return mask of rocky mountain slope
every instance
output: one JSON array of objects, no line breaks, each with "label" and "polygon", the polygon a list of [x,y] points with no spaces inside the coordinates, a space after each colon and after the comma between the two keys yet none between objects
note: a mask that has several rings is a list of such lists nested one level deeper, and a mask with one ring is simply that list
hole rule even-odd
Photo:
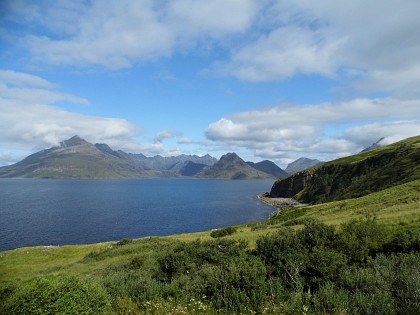
[{"label": "rocky mountain slope", "polygon": [[285,171],[290,175],[309,168],[325,163],[315,159],[311,159],[303,157],[302,157],[287,165]]},{"label": "rocky mountain slope", "polygon": [[232,179],[260,179],[273,178],[273,176],[263,172],[257,170],[250,166],[242,159],[235,153],[228,153],[220,158],[220,160],[211,167],[207,167],[197,174],[197,177],[204,178]]},{"label": "rocky mountain slope", "polygon": [[23,160],[15,164],[0,168],[0,177],[52,178],[121,178],[154,177],[160,175],[154,171],[144,169],[139,163],[120,157],[106,145],[94,145],[74,135],[71,139],[61,142],[60,147],[55,147],[32,154]]},{"label": "rocky mountain slope", "polygon": [[273,161],[265,160],[257,163],[251,162],[246,162],[247,164],[255,169],[273,176],[273,177],[278,178],[284,178],[288,176],[289,176],[289,174],[276,165]]},{"label": "rocky mountain slope", "polygon": [[309,203],[319,203],[358,197],[390,187],[420,178],[420,135],[396,143],[366,152],[329,162],[297,173],[287,178],[279,180],[272,186],[270,197],[292,197],[302,202]]}]

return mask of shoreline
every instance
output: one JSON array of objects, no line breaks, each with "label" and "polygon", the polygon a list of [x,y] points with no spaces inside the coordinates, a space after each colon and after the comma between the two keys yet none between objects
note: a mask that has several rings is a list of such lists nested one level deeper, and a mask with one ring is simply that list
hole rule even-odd
[{"label": "shoreline", "polygon": [[275,211],[271,213],[270,218],[276,215],[282,211],[285,210],[293,208],[297,208],[309,205],[307,204],[303,204],[292,198],[275,198],[267,197],[262,194],[263,195],[258,195],[258,199],[264,203],[276,209]]}]

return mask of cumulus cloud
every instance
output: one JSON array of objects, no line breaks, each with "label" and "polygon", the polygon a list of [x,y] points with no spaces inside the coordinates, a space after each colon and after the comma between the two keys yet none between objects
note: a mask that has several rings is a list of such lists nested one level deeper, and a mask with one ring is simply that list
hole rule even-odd
[{"label": "cumulus cloud", "polygon": [[390,0],[356,0],[345,3],[329,0],[285,0],[281,1],[235,0],[217,0],[204,2],[191,0],[129,0],[125,1],[97,0],[85,2],[65,1],[43,1],[15,0],[5,4],[4,20],[35,26],[20,31],[18,45],[28,50],[33,61],[47,64],[81,66],[98,65],[114,69],[130,67],[140,62],[170,57],[179,52],[194,52],[211,47],[221,48],[231,56],[226,59],[215,61],[209,68],[211,72],[232,76],[251,82],[282,80],[298,75],[317,75],[350,79],[352,88],[368,93],[373,91],[393,93],[400,96],[420,94],[420,88],[417,83],[420,78],[420,37],[419,0],[406,0],[401,3]]},{"label": "cumulus cloud", "polygon": [[218,39],[243,31],[249,28],[254,17],[258,11],[258,0],[217,0],[204,3],[190,0],[157,1],[147,0],[131,0],[127,1],[97,0],[74,4],[70,1],[46,2],[35,4],[31,1],[20,0],[15,4],[11,4],[8,11],[10,19],[25,19],[47,31],[43,33],[35,33],[25,37],[22,42],[31,52],[35,60],[52,64],[67,65],[99,65],[115,69],[129,67],[140,61],[169,57],[178,48],[194,46],[204,38],[211,40]]},{"label": "cumulus cloud", "polygon": [[300,74],[312,74],[338,77],[343,75],[348,76],[356,82],[352,87],[366,92],[377,91],[393,93],[399,95],[415,95],[420,93],[420,87],[413,82],[418,82],[420,74],[420,33],[416,30],[420,29],[420,21],[417,14],[420,10],[420,1],[408,0],[400,3],[390,0],[381,1],[380,5],[376,0],[357,0],[345,3],[328,0],[315,1],[307,0],[287,0],[279,2],[271,2],[262,12],[266,27],[260,31],[256,39],[241,46],[232,48],[230,60],[213,64],[212,70],[217,73],[231,75],[245,81],[264,81],[281,80]]},{"label": "cumulus cloud", "polygon": [[89,104],[89,100],[69,94],[56,91],[54,84],[44,79],[37,76],[19,72],[8,70],[0,70],[0,96],[6,99],[18,100],[29,103],[48,104],[63,101],[68,101],[72,103],[85,105]]},{"label": "cumulus cloud", "polygon": [[263,35],[256,41],[233,53],[231,62],[225,63],[217,63],[214,67],[214,72],[222,74],[232,74],[243,80],[250,81],[267,81],[285,79],[301,74],[319,74],[327,76],[331,76],[335,73],[336,67],[339,63],[336,57],[343,42],[341,39],[330,39],[320,32],[305,28],[293,26],[278,28],[267,35]]},{"label": "cumulus cloud", "polygon": [[177,137],[182,136],[182,133],[178,131],[163,130],[165,131],[161,131],[156,134],[154,140],[155,143],[161,143],[166,139],[173,138]]},{"label": "cumulus cloud", "polygon": [[239,113],[219,120],[209,125],[205,132],[207,139],[230,146],[254,150],[255,154],[263,158],[271,158],[282,160],[307,156],[325,159],[331,159],[355,153],[377,141],[381,137],[385,138],[384,143],[389,143],[420,134],[420,100],[401,100],[389,98],[387,99],[358,99],[333,103],[309,104],[302,106],[281,106],[259,110]]},{"label": "cumulus cloud", "polygon": [[76,134],[90,141],[97,142],[108,142],[113,139],[128,140],[135,136],[137,128],[135,125],[123,119],[111,118],[102,118],[70,112],[56,106],[35,104],[29,104],[13,100],[14,101],[0,99],[0,124],[2,127],[2,132],[0,135],[0,144],[7,147],[13,144],[29,150],[34,148],[39,149],[51,146],[58,145],[60,141],[72,137]]},{"label": "cumulus cloud", "polygon": [[[0,136],[0,147],[17,149],[29,152],[38,150],[57,145],[62,141],[76,135],[94,143],[99,142],[106,143],[117,149],[125,149],[131,152],[141,152],[148,155],[160,154],[165,151],[161,144],[140,144],[134,139],[142,132],[140,127],[124,119],[110,117],[106,118],[85,115],[69,111],[55,105],[56,102],[65,100],[85,104],[89,103],[85,99],[58,91],[54,88],[54,84],[39,77],[13,71],[0,71],[0,125],[2,129]],[[8,164],[16,161],[17,156],[11,151],[1,152],[0,164]]]}]

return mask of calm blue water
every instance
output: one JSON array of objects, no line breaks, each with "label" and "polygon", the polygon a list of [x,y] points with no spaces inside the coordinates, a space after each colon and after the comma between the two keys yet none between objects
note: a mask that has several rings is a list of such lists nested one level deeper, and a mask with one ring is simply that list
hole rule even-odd
[{"label": "calm blue water", "polygon": [[24,246],[77,244],[92,243],[148,236],[158,236],[207,230],[232,225],[252,222],[268,218],[273,209],[259,201],[256,195],[270,190],[274,180],[234,181],[186,179],[97,180],[47,180],[25,179],[0,179],[0,250],[7,250]]}]

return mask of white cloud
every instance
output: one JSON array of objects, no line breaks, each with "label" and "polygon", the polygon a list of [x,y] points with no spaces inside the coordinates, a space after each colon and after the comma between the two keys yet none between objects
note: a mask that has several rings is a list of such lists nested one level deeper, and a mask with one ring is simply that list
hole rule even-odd
[{"label": "white cloud", "polygon": [[420,5],[419,0],[406,0],[402,2],[391,0],[355,0],[344,3],[330,0],[285,0],[281,1],[265,0],[218,0],[203,2],[191,0],[129,0],[125,1],[95,0],[87,2],[62,1],[43,1],[15,0],[6,5],[5,19],[33,26],[29,28],[22,28],[18,45],[28,49],[34,62],[61,65],[84,66],[98,65],[115,69],[133,66],[141,62],[171,57],[177,53],[200,53],[208,47],[230,52],[230,59],[214,61],[211,71],[252,82],[282,80],[298,75],[319,75],[354,81],[351,87],[362,93],[384,92],[403,97],[411,97],[420,93],[420,86],[414,83],[420,79],[420,20],[418,16]]},{"label": "white cloud", "polygon": [[[0,71],[0,125],[2,129],[0,136],[0,147],[22,150],[28,154],[34,151],[57,145],[62,141],[77,135],[93,143],[99,142],[108,144],[115,149],[123,149],[135,153],[143,153],[147,155],[162,154],[164,150],[162,144],[139,144],[134,138],[140,134],[140,127],[124,119],[89,116],[69,111],[51,104],[65,100],[85,104],[89,103],[85,99],[61,92],[53,89],[55,85],[37,76],[11,71]],[[13,155],[12,151],[5,151],[0,154],[0,165],[15,162],[17,157]],[[165,135],[160,134],[162,141]]]},{"label": "white cloud", "polygon": [[17,5],[10,5],[9,14],[16,20],[28,19],[32,24],[43,26],[44,33],[34,33],[23,38],[23,43],[32,53],[35,61],[60,65],[99,65],[115,69],[129,67],[140,61],[168,57],[179,48],[194,47],[203,39],[214,40],[247,30],[258,11],[259,2],[254,0],[217,0],[204,3],[190,0],[158,1],[146,0],[131,0],[127,1],[97,0],[86,3],[73,5],[71,1],[60,1],[52,3],[41,2],[37,5],[30,1],[20,0]]},{"label": "white cloud", "polygon": [[15,153],[9,150],[5,150],[5,151],[0,152],[0,166],[13,164],[23,159],[25,156],[21,154]]},{"label": "white cloud", "polygon": [[69,94],[56,91],[54,84],[40,77],[24,73],[7,70],[0,70],[0,96],[6,99],[20,100],[20,101],[29,103],[48,104],[64,101],[68,101],[72,103],[88,105],[89,101],[83,98]]},{"label": "white cloud", "polygon": [[[231,57],[229,61],[214,63],[213,72],[231,75],[247,81],[264,81],[281,80],[301,74],[313,74],[327,76],[337,76],[348,75],[356,82],[353,87],[364,92],[378,91],[406,95],[419,95],[420,87],[413,82],[418,82],[420,75],[420,32],[420,20],[417,15],[420,10],[420,2],[416,0],[408,0],[401,2],[386,0],[379,3],[375,0],[358,0],[343,2],[328,0],[313,1],[309,0],[286,0],[279,2],[272,2],[263,13],[263,27],[256,39],[231,50]],[[353,77],[354,72],[362,75]]]},{"label": "white cloud", "polygon": [[[239,113],[221,119],[209,125],[205,132],[206,137],[211,141],[228,146],[253,150],[257,156],[264,158],[273,158],[279,161],[304,156],[323,159],[331,159],[355,153],[377,141],[380,137],[385,137],[384,143],[394,142],[410,136],[420,135],[420,100],[401,100],[389,98],[390,99],[357,99],[345,102],[314,104],[298,106],[281,106],[248,112]],[[338,130],[332,134],[331,130]]]},{"label": "white cloud", "polygon": [[195,142],[191,139],[186,137],[184,137],[180,139],[176,142],[179,144],[192,144]]},{"label": "white cloud", "polygon": [[22,86],[28,85],[34,87],[41,87],[49,89],[55,87],[52,83],[44,79],[37,76],[25,73],[18,72],[11,70],[0,70],[0,82]]},{"label": "white cloud", "polygon": [[114,139],[118,139],[121,141],[128,141],[137,134],[137,127],[131,123],[123,119],[111,118],[102,118],[84,115],[67,111],[61,108],[50,105],[28,104],[13,100],[14,101],[0,99],[0,124],[2,127],[2,132],[0,135],[0,145],[5,146],[15,145],[28,150],[34,149],[40,149],[51,146],[58,145],[60,141],[67,139],[77,134],[88,141],[99,142],[108,142]]},{"label": "white cloud", "polygon": [[155,143],[161,143],[166,139],[173,138],[177,137],[182,136],[182,133],[178,131],[163,130],[165,131],[161,131],[156,134],[154,140]]},{"label": "white cloud", "polygon": [[220,63],[215,65],[214,71],[223,74],[233,74],[242,80],[251,81],[269,81],[289,78],[296,75],[303,74],[321,74],[326,76],[330,76],[334,75],[338,61],[336,57],[343,40],[325,38],[325,34],[310,29],[293,26],[279,28],[271,32],[267,36],[263,35],[255,42],[233,53],[232,60],[228,63]]},{"label": "white cloud", "polygon": [[416,135],[420,135],[420,120],[418,116],[413,116],[413,118],[417,118],[417,120],[411,121],[397,121],[381,123],[376,123],[368,124],[347,129],[344,134],[345,138],[356,143],[360,143],[366,147],[373,143],[372,139],[377,139],[384,138],[380,143],[384,145],[396,142],[403,139]]}]

